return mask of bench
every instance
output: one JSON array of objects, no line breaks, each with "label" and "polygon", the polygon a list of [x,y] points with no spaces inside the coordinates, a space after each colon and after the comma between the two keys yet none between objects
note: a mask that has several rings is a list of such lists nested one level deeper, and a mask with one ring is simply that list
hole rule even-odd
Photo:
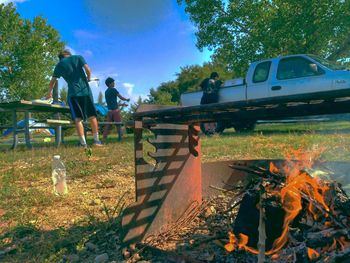
[{"label": "bench", "polygon": [[[1,112],[12,112],[12,127],[14,131],[13,134],[12,145],[11,149],[15,149],[18,143],[18,133],[24,129],[18,127],[17,122],[18,124],[18,118],[17,113],[24,113],[24,126],[25,144],[28,149],[32,149],[32,146],[30,136],[30,129],[32,129],[29,122],[30,114],[33,113],[51,113],[58,119],[60,114],[65,114],[70,112],[69,107],[56,104],[50,104],[34,102],[30,101],[21,100],[17,101],[0,103],[0,108]],[[60,140],[60,134],[58,131],[55,135],[56,146],[59,146]],[[58,125],[56,130],[61,130]],[[36,130],[39,127],[35,127]]]},{"label": "bench", "polygon": [[[11,133],[13,133],[16,138],[16,145],[18,140],[17,135],[23,132],[26,138],[26,143],[31,140],[32,136],[30,132],[30,130],[47,129],[51,128],[49,127],[51,126],[31,126],[29,123],[27,127],[20,127],[22,128],[17,127],[13,128],[15,127],[12,125],[1,125],[0,128],[0,136],[3,136],[3,131],[8,129],[12,129]],[[41,122],[40,120],[39,122]]]},{"label": "bench", "polygon": [[51,125],[54,126],[58,126],[71,125],[73,124],[74,126],[74,123],[72,121],[66,120],[51,119],[48,119],[47,118],[46,123]]},{"label": "bench", "polygon": [[[46,122],[47,123],[52,126],[69,127],[75,127],[75,125],[73,121],[69,120],[50,119],[47,119]],[[120,127],[124,125],[122,122],[98,122],[99,127],[100,126],[109,124],[111,125],[115,125],[120,126]],[[122,137],[122,133],[121,129],[118,129],[118,141],[121,141]],[[86,133],[88,129],[86,128],[89,123],[90,122],[83,122],[85,135],[86,138]],[[63,140],[63,134],[62,137],[62,142]]]}]

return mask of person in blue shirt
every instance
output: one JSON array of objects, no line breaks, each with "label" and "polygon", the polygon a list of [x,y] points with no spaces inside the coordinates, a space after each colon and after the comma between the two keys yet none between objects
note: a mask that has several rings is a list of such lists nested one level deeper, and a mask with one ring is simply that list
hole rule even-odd
[{"label": "person in blue shirt", "polygon": [[91,77],[91,72],[90,68],[83,57],[78,55],[73,55],[67,50],[63,50],[58,56],[60,60],[55,68],[49,85],[49,89],[47,99],[52,98],[52,90],[58,78],[63,77],[68,85],[68,103],[70,108],[72,119],[75,123],[75,125],[80,141],[79,145],[85,148],[87,147],[82,120],[89,119],[94,139],[94,146],[102,146],[101,142],[99,138],[97,116],[96,110],[93,101],[91,89],[88,83]]},{"label": "person in blue shirt", "polygon": [[[118,98],[121,100],[129,102],[131,100],[122,96],[115,87],[115,81],[112,77],[108,77],[105,82],[107,89],[105,92],[105,99],[107,104],[108,110],[107,118],[107,122],[121,122],[121,116],[119,106],[128,106],[124,103],[119,105],[117,99]],[[106,124],[103,134],[103,139],[106,140],[110,131],[111,127],[111,124]],[[121,126],[117,124],[116,125],[118,134],[118,137],[120,140],[122,135],[121,130]]]}]

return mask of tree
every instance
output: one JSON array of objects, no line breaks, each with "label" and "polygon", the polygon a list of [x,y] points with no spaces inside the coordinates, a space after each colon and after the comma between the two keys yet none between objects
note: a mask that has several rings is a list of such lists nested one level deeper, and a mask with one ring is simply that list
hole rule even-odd
[{"label": "tree", "polygon": [[[149,102],[141,98],[143,97],[139,96],[137,101],[133,103],[130,103],[130,107],[129,107],[126,109],[122,108],[121,111],[122,120],[125,124],[126,123],[129,121],[133,120],[133,115],[136,111],[138,107],[142,104],[149,104]],[[133,129],[129,127],[126,127],[127,134],[128,133],[133,133]]]},{"label": "tree", "polygon": [[151,88],[149,98],[147,102],[152,104],[169,105],[180,104],[181,95],[185,92],[198,90],[200,84],[202,80],[210,76],[211,72],[215,71],[219,73],[221,80],[229,79],[234,77],[235,73],[227,69],[219,64],[210,63],[206,63],[202,66],[194,65],[182,67],[180,72],[175,75],[177,76],[176,80],[163,83],[155,89]]},{"label": "tree", "polygon": [[55,29],[49,25],[43,17],[35,17],[33,21],[22,19],[16,11],[15,7],[11,4],[0,4],[0,97],[0,101],[4,101],[24,99],[29,100],[40,97],[46,94],[50,75],[52,74],[53,67],[57,62],[57,53],[64,48],[64,44],[60,39],[59,33]]},{"label": "tree", "polygon": [[104,102],[104,97],[102,91],[100,91],[98,97],[98,102],[97,100],[98,104],[102,105],[106,104]]},{"label": "tree", "polygon": [[196,27],[197,46],[200,50],[206,47],[214,51],[213,60],[226,63],[240,75],[244,74],[250,62],[266,58],[289,54],[302,53],[310,53],[327,57],[333,60],[341,60],[350,57],[350,0],[253,0],[177,0],[179,4],[185,3],[185,9]]},{"label": "tree", "polygon": [[167,105],[176,105],[177,101],[172,97],[177,95],[177,82],[175,81],[167,81],[169,82],[165,82],[161,83],[159,87],[155,89],[153,88],[150,89],[150,94],[146,102],[150,104]]},{"label": "tree", "polygon": [[59,96],[61,100],[61,101],[65,102],[66,105],[67,103],[68,94],[68,90],[67,86],[65,86],[61,88],[60,91]]}]

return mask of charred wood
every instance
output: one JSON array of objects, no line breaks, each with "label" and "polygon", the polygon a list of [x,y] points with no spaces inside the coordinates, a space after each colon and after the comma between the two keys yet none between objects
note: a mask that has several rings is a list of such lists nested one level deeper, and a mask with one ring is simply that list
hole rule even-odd
[{"label": "charred wood", "polygon": [[330,244],[335,240],[333,239],[337,239],[342,236],[347,236],[348,230],[346,229],[335,230],[334,228],[330,228],[316,233],[307,233],[306,236],[306,245],[311,248],[324,247]]}]

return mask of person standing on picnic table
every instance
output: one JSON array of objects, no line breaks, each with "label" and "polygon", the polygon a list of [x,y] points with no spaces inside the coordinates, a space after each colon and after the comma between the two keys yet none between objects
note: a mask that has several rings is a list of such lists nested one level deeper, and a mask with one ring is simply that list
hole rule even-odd
[{"label": "person standing on picnic table", "polygon": [[[219,80],[219,74],[216,72],[212,72],[209,78],[204,79],[201,83],[200,86],[203,91],[203,93],[200,104],[202,105],[204,104],[217,103],[219,99],[219,95],[218,94],[220,86],[221,88],[222,83],[223,82]],[[205,123],[204,125],[207,136],[208,135],[215,133],[216,125],[213,123]]]},{"label": "person standing on picnic table", "polygon": [[[123,104],[118,104],[117,97],[121,100],[129,102],[131,100],[122,96],[115,87],[115,81],[112,77],[108,77],[105,82],[107,88],[105,92],[105,98],[107,105],[108,111],[107,118],[107,122],[116,122],[120,123],[121,121],[121,115],[120,111],[119,106],[127,106],[127,104],[121,103]],[[103,134],[103,139],[106,140],[110,131],[111,127],[111,124],[106,124]],[[122,135],[121,131],[121,127],[120,124],[116,124],[118,135],[119,140],[120,140]]]},{"label": "person standing on picnic table", "polygon": [[78,146],[86,148],[87,146],[82,120],[88,119],[90,122],[94,140],[93,146],[103,146],[99,138],[97,116],[96,108],[94,104],[91,90],[88,82],[91,80],[91,72],[90,68],[83,57],[78,55],[72,55],[69,50],[65,50],[60,52],[58,56],[60,61],[59,61],[54,70],[49,86],[47,98],[48,99],[52,98],[52,90],[58,78],[63,77],[68,85],[68,97],[67,101],[70,108],[72,119],[75,123],[75,125],[80,141]]}]

